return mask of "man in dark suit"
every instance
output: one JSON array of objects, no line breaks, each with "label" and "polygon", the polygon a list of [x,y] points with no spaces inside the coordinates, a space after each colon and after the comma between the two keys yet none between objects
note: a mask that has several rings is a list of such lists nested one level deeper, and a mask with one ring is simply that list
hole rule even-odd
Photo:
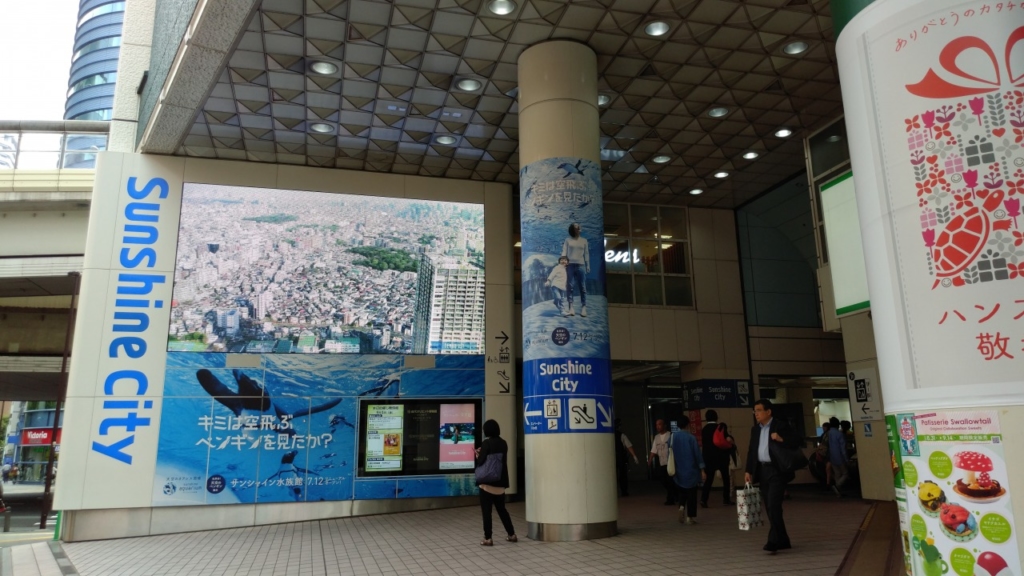
[{"label": "man in dark suit", "polygon": [[710,408],[705,415],[707,422],[701,432],[702,454],[706,467],[708,479],[703,485],[701,497],[701,507],[707,508],[716,471],[720,474],[723,482],[723,501],[726,506],[734,504],[730,498],[729,461],[730,451],[714,445],[714,435],[719,425],[717,412]]},{"label": "man in dark suit", "polygon": [[793,472],[783,469],[777,464],[780,450],[798,448],[800,440],[796,432],[784,422],[772,417],[772,404],[770,400],[760,399],[755,402],[754,413],[757,424],[752,428],[746,463],[745,482],[758,481],[770,524],[770,530],[767,544],[762,548],[771,554],[775,554],[779,550],[791,549],[791,543],[785,527],[782,506],[786,484],[794,478]]}]

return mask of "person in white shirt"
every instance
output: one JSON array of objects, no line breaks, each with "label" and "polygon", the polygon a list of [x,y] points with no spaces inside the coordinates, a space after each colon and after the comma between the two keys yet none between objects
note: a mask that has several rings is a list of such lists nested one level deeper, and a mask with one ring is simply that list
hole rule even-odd
[{"label": "person in white shirt", "polygon": [[578,290],[580,297],[580,316],[586,317],[586,276],[590,273],[589,250],[588,240],[581,235],[581,227],[579,223],[572,223],[568,229],[569,236],[563,243],[561,255],[568,258],[567,274],[568,278],[566,289],[568,305],[568,309],[564,316],[574,316],[573,301],[573,293]]},{"label": "person in white shirt", "polygon": [[554,303],[560,314],[563,313],[564,303],[566,296],[566,291],[567,277],[566,268],[568,264],[568,258],[563,256],[558,259],[558,264],[553,267],[545,283],[546,286],[550,286],[552,293]]},{"label": "person in white shirt", "polygon": [[669,447],[671,431],[667,429],[664,420],[659,419],[655,422],[656,432],[652,439],[652,447],[649,457],[648,462],[654,473],[654,477],[662,483],[666,490],[666,498],[665,505],[674,505],[676,501],[676,494],[675,485],[667,470]]}]

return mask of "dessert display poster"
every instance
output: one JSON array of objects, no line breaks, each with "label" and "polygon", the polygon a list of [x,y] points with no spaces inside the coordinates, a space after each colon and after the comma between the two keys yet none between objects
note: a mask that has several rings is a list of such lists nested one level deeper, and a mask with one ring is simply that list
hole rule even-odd
[{"label": "dessert display poster", "polygon": [[1016,540],[1002,436],[996,411],[950,411],[897,414],[895,434],[898,438],[900,470],[906,487],[906,506],[908,521],[903,524],[905,550],[909,552],[912,575],[926,575],[955,574],[959,576],[1021,576],[1012,568],[1021,566]]}]

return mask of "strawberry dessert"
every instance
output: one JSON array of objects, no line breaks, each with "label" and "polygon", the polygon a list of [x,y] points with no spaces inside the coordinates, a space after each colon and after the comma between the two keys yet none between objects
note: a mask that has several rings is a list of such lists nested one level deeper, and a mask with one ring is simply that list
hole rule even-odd
[{"label": "strawberry dessert", "polygon": [[977,521],[971,513],[965,508],[957,504],[942,504],[940,512],[940,518],[942,531],[945,535],[958,542],[967,542],[974,539],[978,533],[978,528]]}]

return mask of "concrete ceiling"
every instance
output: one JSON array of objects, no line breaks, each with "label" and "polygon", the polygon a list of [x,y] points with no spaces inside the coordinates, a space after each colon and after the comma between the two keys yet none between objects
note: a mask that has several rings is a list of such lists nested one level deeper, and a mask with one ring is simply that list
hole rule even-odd
[{"label": "concrete ceiling", "polygon": [[[805,167],[801,136],[842,112],[828,0],[516,0],[516,9],[505,17],[491,13],[485,0],[264,0],[244,31],[190,129],[175,148],[182,155],[508,182],[518,181],[517,58],[526,47],[556,37],[585,42],[598,53],[601,92],[611,99],[600,111],[606,200],[734,208]],[[669,24],[669,33],[657,38],[645,34],[645,26],[656,19]],[[310,66],[319,60],[337,65],[335,73],[318,75]],[[478,79],[483,87],[470,93],[455,86],[463,78]],[[783,48],[798,39],[809,46],[804,53],[788,56]],[[713,118],[707,112],[718,105],[729,109],[725,117]],[[773,135],[781,126],[796,131],[788,140]],[[455,144],[443,145],[436,140],[443,135],[455,136]],[[331,127],[328,134],[313,131],[317,122]],[[749,150],[761,154],[755,161],[740,157]],[[665,164],[651,162],[657,154],[671,157]],[[692,187],[707,190],[702,196],[688,195]],[[729,171],[729,178],[715,179],[714,172]]]}]

